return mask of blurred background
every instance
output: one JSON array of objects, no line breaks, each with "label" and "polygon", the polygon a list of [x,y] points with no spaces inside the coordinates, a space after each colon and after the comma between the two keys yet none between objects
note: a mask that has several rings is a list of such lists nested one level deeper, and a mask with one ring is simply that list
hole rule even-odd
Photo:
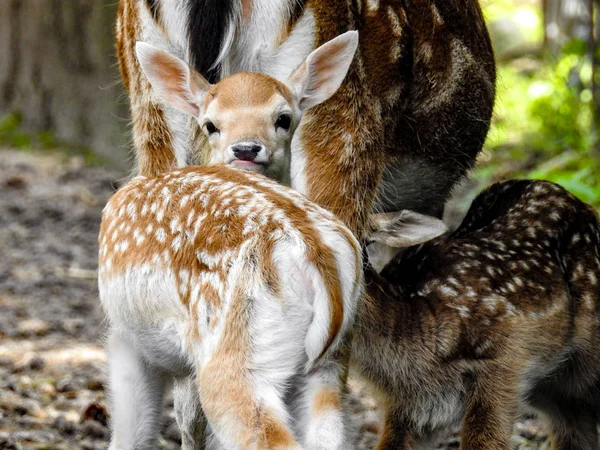
[{"label": "blurred background", "polygon": [[110,162],[119,167],[127,157],[127,137],[128,106],[120,84],[114,51],[113,31],[117,8],[117,0],[0,0],[0,144],[25,150],[40,149],[57,149],[83,152],[89,162]]},{"label": "blurred background", "polygon": [[[0,449],[104,449],[109,436],[104,386],[103,316],[98,307],[96,272],[98,229],[102,207],[132,167],[127,98],[121,86],[115,59],[113,31],[118,0],[0,0]],[[491,182],[508,177],[530,177],[554,180],[600,210],[600,50],[597,39],[600,35],[599,0],[481,0],[496,51],[499,73],[496,105],[492,129],[473,175],[458,188],[448,211],[448,219],[457,223],[476,192]],[[355,384],[352,405],[359,449],[373,448],[378,425],[375,403]],[[526,416],[516,425],[511,446],[516,449],[548,449],[548,430],[532,416]],[[165,411],[160,449],[179,449],[180,439],[171,409]],[[458,448],[456,433],[438,448]]]},{"label": "blurred background", "polygon": [[600,209],[600,150],[597,127],[600,123],[600,77],[600,49],[597,39],[600,33],[600,21],[594,21],[594,3],[599,6],[600,2],[589,0],[484,0],[483,5],[488,25],[494,43],[499,71],[497,99],[493,126],[475,174],[484,184],[496,179],[516,176],[548,179],[560,183],[583,200]]}]

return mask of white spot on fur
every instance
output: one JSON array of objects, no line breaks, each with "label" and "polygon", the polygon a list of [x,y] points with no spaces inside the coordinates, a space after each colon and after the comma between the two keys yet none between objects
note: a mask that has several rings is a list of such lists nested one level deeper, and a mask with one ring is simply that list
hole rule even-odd
[{"label": "white spot on fur", "polygon": [[452,296],[457,296],[458,292],[454,289],[448,286],[444,285],[438,287],[439,294],[445,297]]},{"label": "white spot on fur", "polygon": [[401,23],[398,16],[391,5],[388,5],[387,12],[387,14],[391,24],[392,33],[394,37],[398,38],[402,35],[402,31],[403,31]]},{"label": "white spot on fur", "polygon": [[378,0],[367,0],[367,8],[369,12],[375,12],[379,9],[380,5],[380,1]]},{"label": "white spot on fur", "polygon": [[174,252],[178,252],[179,251],[181,247],[182,239],[180,235],[177,235],[173,240],[171,245]]},{"label": "white spot on fur", "polygon": [[468,307],[464,305],[447,304],[447,306],[458,311],[460,317],[465,318],[465,319],[470,317],[470,311]]},{"label": "white spot on fur", "polygon": [[441,25],[440,26],[444,24],[444,21],[438,9],[435,4],[436,3],[431,3],[431,10],[432,12],[437,25]]}]

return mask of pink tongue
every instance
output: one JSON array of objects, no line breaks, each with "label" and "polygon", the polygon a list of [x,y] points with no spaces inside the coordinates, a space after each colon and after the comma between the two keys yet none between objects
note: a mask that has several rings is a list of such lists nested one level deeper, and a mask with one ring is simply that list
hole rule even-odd
[{"label": "pink tongue", "polygon": [[244,160],[238,160],[240,159],[234,161],[238,165],[258,165],[252,161]]}]

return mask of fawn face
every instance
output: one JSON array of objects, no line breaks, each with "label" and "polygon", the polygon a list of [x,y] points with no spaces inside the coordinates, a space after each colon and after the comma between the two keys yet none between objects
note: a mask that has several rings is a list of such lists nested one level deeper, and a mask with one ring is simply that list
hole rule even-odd
[{"label": "fawn face", "polygon": [[237,168],[260,172],[269,177],[282,181],[282,174],[289,172],[291,139],[301,116],[296,100],[287,86],[264,75],[253,73],[240,73],[227,78],[210,89],[205,102],[205,111],[200,123],[208,139],[211,149],[209,164],[228,164]]},{"label": "fawn face", "polygon": [[183,61],[168,53],[141,42],[136,45],[137,56],[143,70],[158,96],[169,105],[196,118],[207,138],[211,150],[207,163],[212,164],[224,164],[241,169],[259,172],[284,184],[290,184],[291,140],[305,110],[330,98],[337,90],[345,77],[354,56],[358,42],[357,32],[350,31],[328,42],[311,53],[305,61],[285,83],[263,74],[245,72],[232,75],[213,85]]}]

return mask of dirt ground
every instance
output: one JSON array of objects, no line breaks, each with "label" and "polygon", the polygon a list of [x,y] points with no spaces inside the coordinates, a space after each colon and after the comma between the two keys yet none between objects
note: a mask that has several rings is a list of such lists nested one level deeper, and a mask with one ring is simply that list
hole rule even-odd
[{"label": "dirt ground", "polygon": [[[82,159],[56,154],[44,154],[0,149],[0,449],[105,449],[109,436],[105,394],[103,385],[106,359],[102,344],[106,324],[99,308],[96,283],[97,237],[102,207],[117,187],[117,174],[98,167],[85,167]],[[352,423],[356,430],[357,449],[364,450],[374,447],[379,422],[375,404],[359,381],[352,381]],[[512,448],[519,449],[548,449],[546,430],[536,419],[529,417],[516,424]],[[159,449],[179,449],[180,439],[169,401],[165,412]],[[458,448],[458,440],[455,432],[439,444],[440,449]]]}]

